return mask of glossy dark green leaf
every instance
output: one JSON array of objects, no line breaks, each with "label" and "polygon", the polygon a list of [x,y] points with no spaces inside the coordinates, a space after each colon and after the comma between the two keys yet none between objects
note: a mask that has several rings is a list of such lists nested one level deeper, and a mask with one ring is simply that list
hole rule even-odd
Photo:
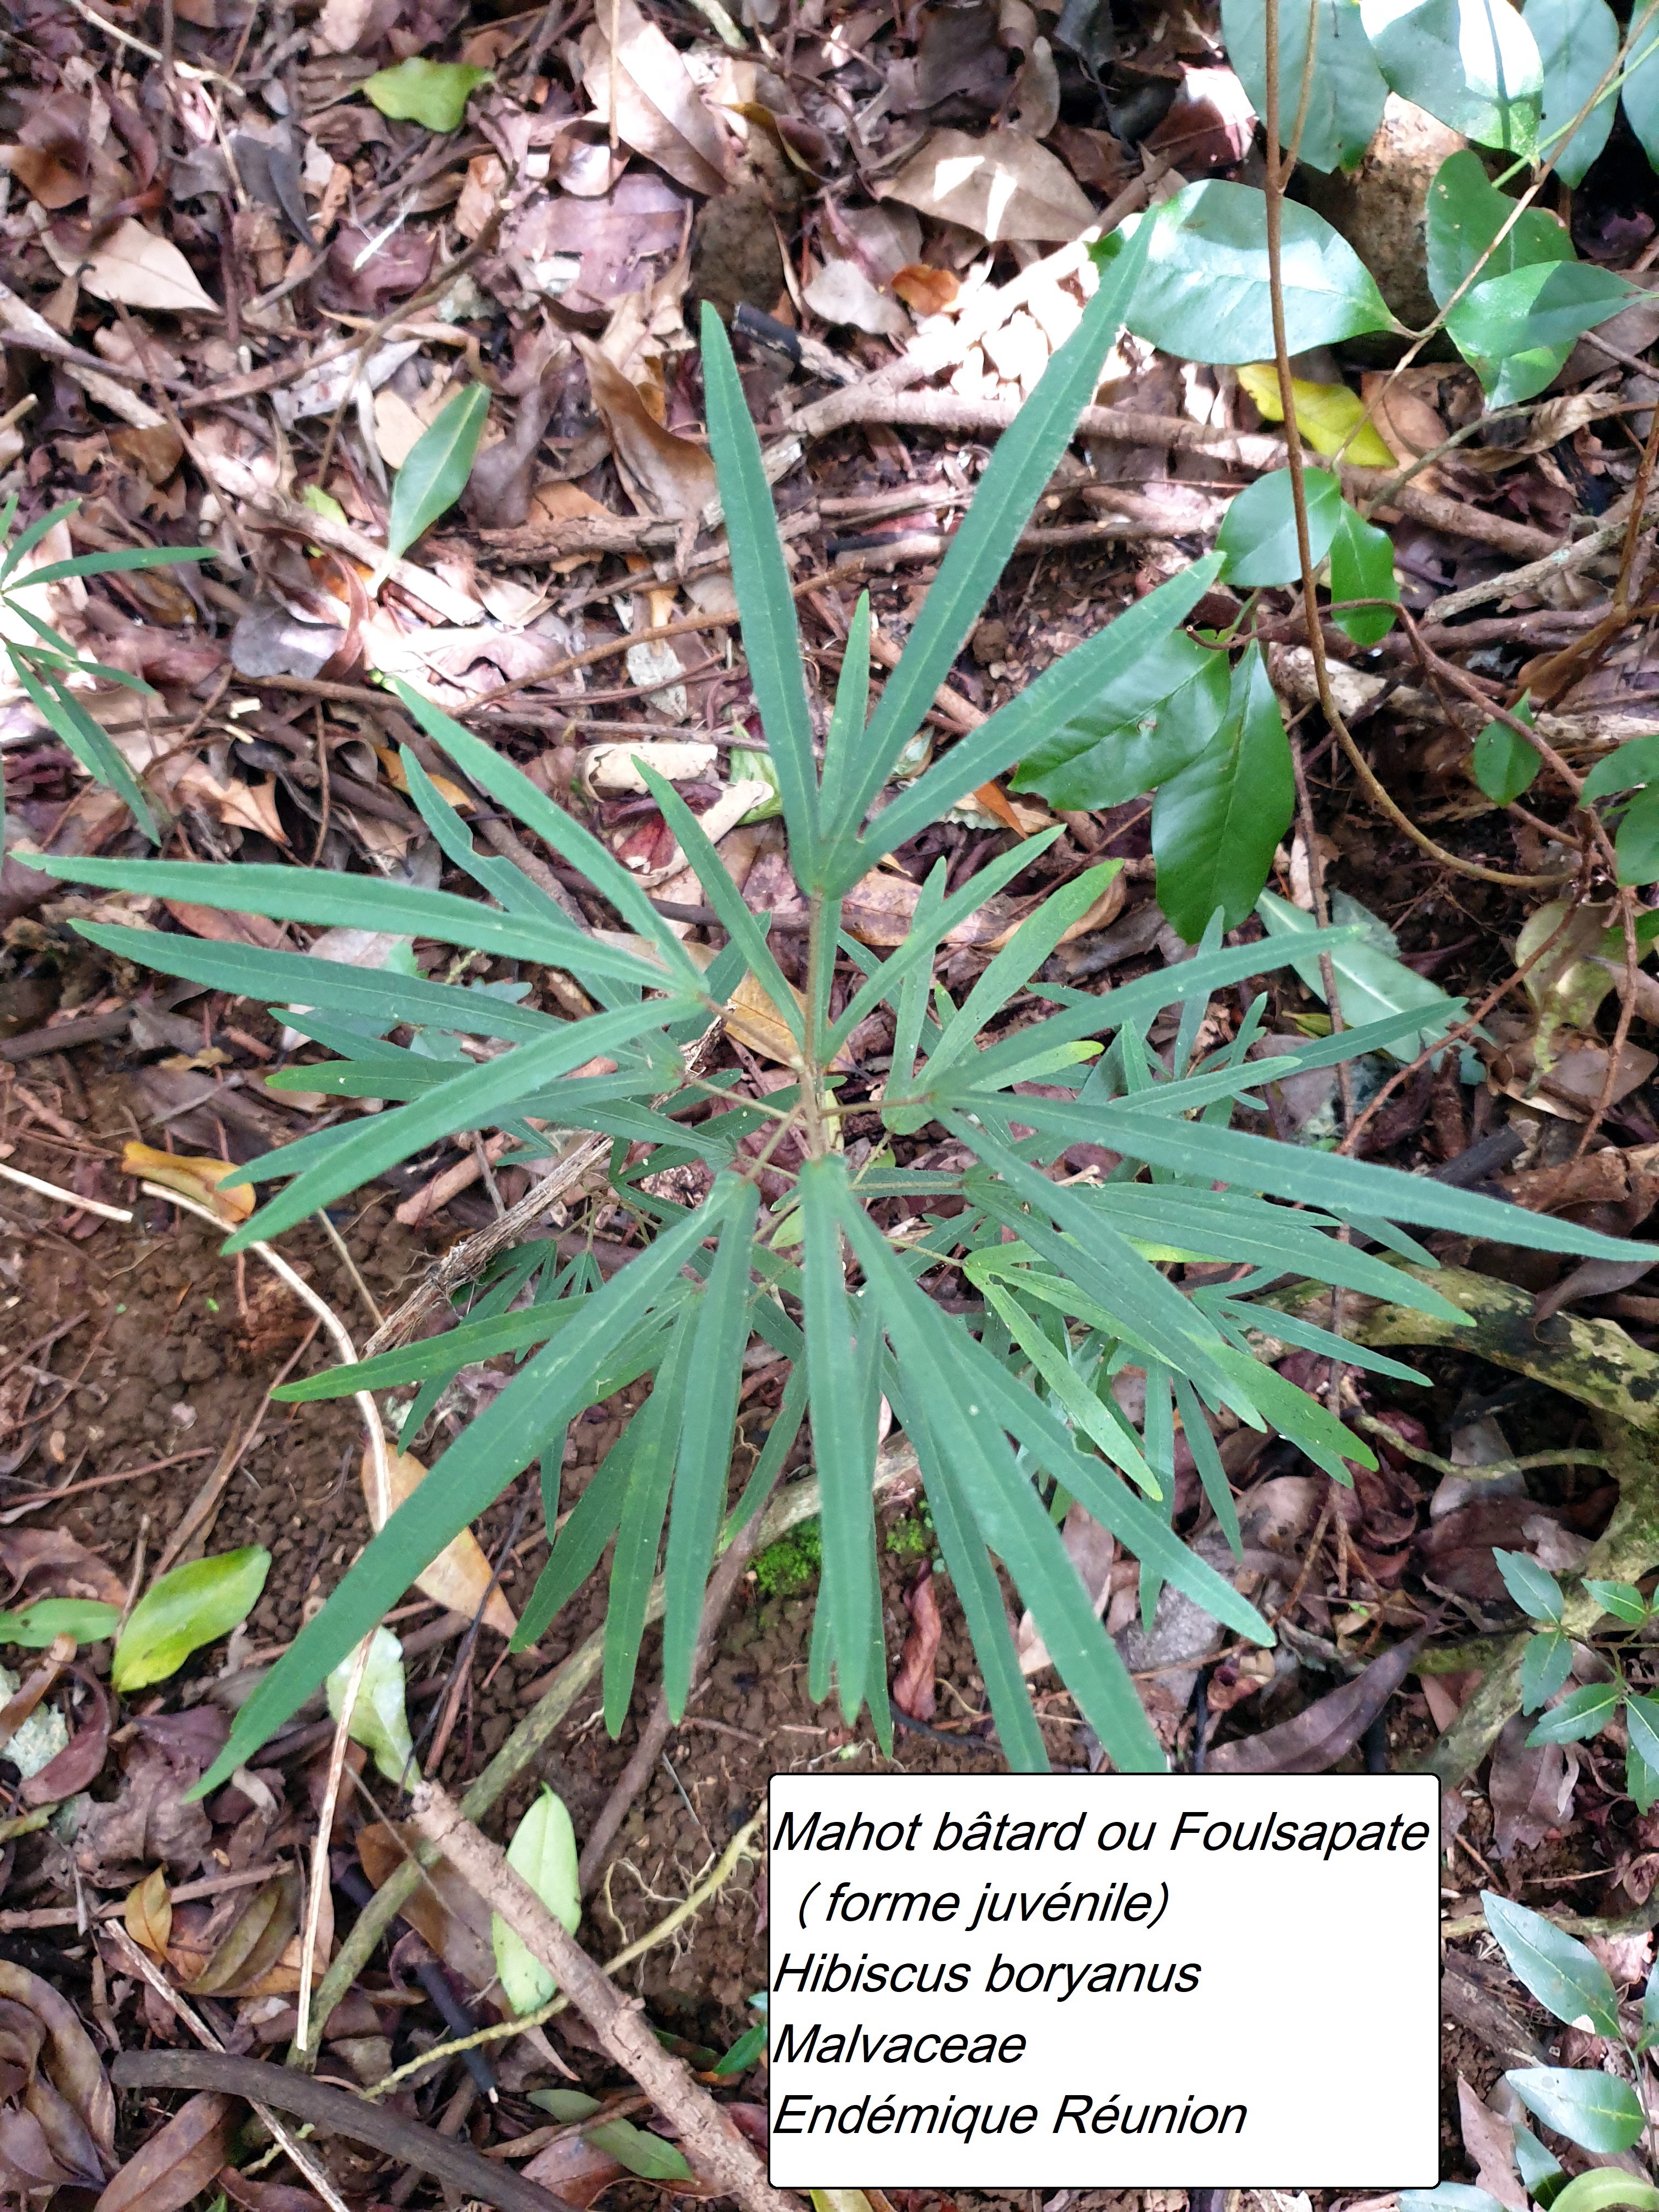
[{"label": "glossy dark green leaf", "polygon": [[1536,205],[1517,213],[1517,200],[1492,184],[1479,155],[1465,149],[1449,155],[1438,167],[1427,195],[1425,226],[1426,264],[1431,290],[1437,306],[1444,307],[1479,265],[1480,282],[1524,266],[1573,260],[1572,245],[1561,222]]},{"label": "glossy dark green leaf", "polygon": [[1394,91],[1476,143],[1530,158],[1537,149],[1542,88],[1542,69],[1534,38],[1509,0],[1361,0],[1363,19],[1379,70]]},{"label": "glossy dark green leaf", "polygon": [[[1474,741],[1472,763],[1475,781],[1481,791],[1497,805],[1506,805],[1528,790],[1542,764],[1537,750],[1505,722],[1494,720],[1485,726]],[[1531,724],[1534,716],[1529,704],[1523,699],[1513,711],[1516,718]]]},{"label": "glossy dark green leaf", "polygon": [[[1335,609],[1332,619],[1342,632],[1360,647],[1373,647],[1387,635],[1396,620],[1391,605],[1342,607],[1342,602],[1370,599],[1399,604],[1400,592],[1395,572],[1393,542],[1385,531],[1364,520],[1344,501],[1340,505],[1328,557],[1330,592]],[[1352,0],[1338,0],[1338,4],[1352,4]]]},{"label": "glossy dark green leaf", "polygon": [[1494,1548],[1493,1558],[1510,1595],[1528,1619],[1557,1625],[1562,1620],[1565,1600],[1558,1579],[1528,1553]]},{"label": "glossy dark green leaf", "polygon": [[[1281,134],[1288,139],[1299,106],[1310,19],[1316,40],[1315,60],[1298,156],[1303,165],[1323,172],[1357,166],[1377,129],[1389,88],[1376,64],[1355,0],[1315,0],[1312,8],[1286,3],[1278,10]],[[1266,115],[1266,10],[1262,0],[1222,0],[1221,21],[1228,56],[1259,118]]]},{"label": "glossy dark green leaf", "polygon": [[[1283,586],[1297,581],[1301,566],[1291,472],[1287,468],[1267,473],[1232,499],[1217,536],[1216,549],[1224,557],[1223,580],[1238,589]],[[1304,472],[1304,490],[1309,530],[1310,562],[1316,568],[1329,551],[1344,506],[1338,481],[1326,471],[1310,468]]]},{"label": "glossy dark green leaf", "polygon": [[488,80],[492,72],[469,64],[437,63],[416,56],[375,73],[364,81],[361,88],[379,112],[396,120],[413,120],[433,132],[447,133],[458,130],[464,118],[469,96],[477,85]]},{"label": "glossy dark green leaf", "polygon": [[399,556],[459,500],[469,479],[488,413],[489,392],[483,384],[471,384],[452,398],[412,447],[397,473],[391,503],[386,539],[388,556]]},{"label": "glossy dark green leaf", "polygon": [[1632,9],[1632,24],[1634,32],[1622,64],[1628,70],[1620,94],[1625,115],[1651,166],[1659,168],[1659,18],[1647,13],[1644,4]]},{"label": "glossy dark green leaf", "polygon": [[1548,2067],[1509,2070],[1504,2077],[1543,2124],[1586,2149],[1599,2153],[1614,2153],[1628,2149],[1639,2139],[1646,2124],[1643,2109],[1630,2083],[1602,2070]]},{"label": "glossy dark green leaf", "polygon": [[1225,652],[1202,649],[1178,630],[1172,632],[1067,720],[1043,732],[1023,758],[1010,784],[1014,791],[1035,793],[1057,809],[1087,811],[1114,806],[1152,789],[1198,756],[1214,738],[1226,708],[1229,670]]},{"label": "glossy dark green leaf", "polygon": [[[1264,195],[1255,188],[1220,179],[1193,183],[1149,216],[1130,218],[1102,247],[1149,226],[1152,233],[1148,264],[1126,319],[1133,332],[1178,357],[1208,362],[1243,364],[1274,357]],[[1392,318],[1371,276],[1352,248],[1314,210],[1289,201],[1284,209],[1282,260],[1287,339],[1291,353],[1392,326]]]},{"label": "glossy dark green leaf", "polygon": [[1581,803],[1589,804],[1659,781],[1659,733],[1628,740],[1595,763],[1587,774],[1580,794]]},{"label": "glossy dark green leaf", "polygon": [[1611,85],[1569,139],[1560,136],[1614,69],[1620,43],[1619,22],[1605,0],[1525,0],[1522,16],[1538,46],[1543,77],[1540,150],[1567,185],[1578,185],[1608,140],[1620,95]]},{"label": "glossy dark green leaf", "polygon": [[1236,927],[1254,908],[1272,867],[1273,853],[1291,821],[1295,801],[1293,774],[1282,717],[1258,647],[1249,647],[1233,674],[1227,716],[1216,743],[1158,789],[1152,823],[1158,902],[1175,929],[1190,943],[1197,943],[1218,908],[1227,928]]},{"label": "glossy dark green leaf", "polygon": [[1638,295],[1627,280],[1613,270],[1578,262],[1535,263],[1477,283],[1448,315],[1446,328],[1465,358],[1477,372],[1492,406],[1508,405],[1533,398],[1554,379],[1579,336],[1616,314]]}]

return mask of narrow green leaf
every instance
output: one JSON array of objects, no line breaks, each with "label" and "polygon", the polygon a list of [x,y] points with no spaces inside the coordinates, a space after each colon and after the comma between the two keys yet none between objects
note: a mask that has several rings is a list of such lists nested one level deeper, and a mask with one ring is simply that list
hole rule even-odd
[{"label": "narrow green leaf", "polygon": [[192,1794],[198,1796],[219,1787],[302,1704],[329,1671],[384,1615],[442,1548],[482,1513],[587,1399],[586,1389],[606,1352],[673,1282],[707,1231],[701,1210],[659,1237],[591,1296],[580,1319],[532,1358],[435,1462],[426,1481],[391,1516],[326,1602],[238,1712],[225,1749]]},{"label": "narrow green leaf", "polygon": [[41,1599],[15,1612],[0,1613],[0,1643],[31,1649],[46,1649],[60,1635],[69,1635],[82,1644],[109,1638],[120,1622],[120,1607],[100,1601],[70,1599]]},{"label": "narrow green leaf", "polygon": [[471,384],[453,397],[411,448],[397,474],[392,491],[387,529],[387,557],[398,557],[459,500],[469,478],[489,410],[489,392],[483,384]]},{"label": "narrow green leaf", "polygon": [[[1351,1026],[1368,1026],[1401,1014],[1421,1012],[1421,1024],[1401,1032],[1398,1039],[1379,1046],[1354,1044],[1351,1050],[1388,1049],[1398,1059],[1415,1058],[1419,1049],[1437,1041],[1459,1017],[1462,1004],[1399,959],[1397,942],[1376,915],[1339,893],[1337,902],[1342,920],[1359,922],[1364,931],[1329,953],[1345,1020]],[[1319,927],[1311,915],[1264,889],[1255,908],[1272,937],[1282,940],[1312,936]],[[1323,973],[1319,957],[1297,947],[1289,957],[1301,981],[1323,1001]],[[1265,1068],[1261,1079],[1272,1079]]]},{"label": "narrow green leaf", "polygon": [[[1203,557],[1133,605],[1105,629],[1054,663],[970,735],[958,742],[871,822],[857,846],[857,863],[843,889],[884,855],[928,825],[980,785],[1006,769],[1037,738],[1080,714],[1181,624],[1218,577],[1221,560],[1214,554]],[[983,483],[976,500],[987,497]]]},{"label": "narrow green leaf", "polygon": [[662,1667],[671,1714],[678,1719],[690,1693],[695,1650],[710,1565],[725,1511],[744,1351],[750,1332],[750,1257],[759,1195],[755,1185],[735,1175],[719,1183],[706,1206],[708,1234],[719,1224],[720,1239],[702,1303],[690,1370],[695,1384],[678,1429],[673,1506],[665,1564],[665,1601]]},{"label": "narrow green leaf", "polygon": [[50,564],[31,572],[18,588],[30,588],[61,580],[110,573],[125,573],[189,562],[203,562],[219,557],[214,547],[160,544],[77,556],[71,559]]},{"label": "narrow green leaf", "polygon": [[[846,819],[855,823],[867,811],[902,748],[921,724],[1068,443],[1082,408],[1090,402],[1146,264],[1150,239],[1127,237],[1127,228],[1113,234],[1116,247],[1075,331],[1053,356],[1031,395],[999,440],[963,523],[952,538],[939,574],[917,616],[898,667],[889,675],[860,747],[864,766],[849,794]],[[929,795],[916,828],[1000,770],[984,768],[959,782],[951,799],[937,802]],[[940,769],[935,766],[896,804],[914,806]],[[874,833],[884,840],[872,852],[866,839],[864,866],[900,841],[887,836],[884,816]],[[989,723],[947,756],[947,763],[981,747]],[[1001,764],[1018,756],[1018,740]]]},{"label": "narrow green leaf", "polygon": [[43,682],[20,655],[13,652],[10,659],[18,680],[48,723],[87,772],[123,799],[142,831],[153,843],[160,841],[153,811],[127,764],[102,727],[91,716],[60,677],[54,676]]},{"label": "narrow green leaf", "polygon": [[873,1595],[869,1565],[875,1547],[872,1486],[876,1439],[861,1391],[852,1386],[860,1348],[868,1352],[874,1312],[862,1310],[855,1333],[853,1305],[846,1289],[841,1241],[842,1219],[857,1207],[847,1194],[845,1168],[838,1156],[807,1162],[798,1180],[804,1232],[802,1284],[813,1448],[823,1496],[823,1566],[819,1602],[830,1607],[842,1709],[849,1720],[857,1714],[865,1690],[865,1661],[872,1631]]},{"label": "narrow green leaf", "polygon": [[1638,796],[1620,815],[1615,837],[1615,856],[1619,883],[1627,886],[1644,886],[1659,879],[1659,790],[1650,788]]},{"label": "narrow green leaf", "polygon": [[811,728],[794,601],[758,441],[723,325],[713,306],[703,302],[701,332],[708,434],[720,493],[750,677],[782,799],[794,873],[805,890],[818,890],[818,796]]},{"label": "narrow green leaf", "polygon": [[856,830],[856,821],[846,819],[846,799],[858,776],[860,751],[869,713],[870,643],[872,620],[868,592],[860,593],[848,629],[824,752],[821,802],[825,838],[836,838]]},{"label": "narrow green leaf", "polygon": [[599,2123],[586,2130],[582,2139],[631,2172],[652,2182],[693,2184],[696,2179],[681,2151],[665,2139],[625,2119],[618,2118]]},{"label": "narrow green leaf", "polygon": [[[10,577],[20,562],[50,532],[60,521],[64,520],[78,511],[82,502],[77,498],[64,502],[43,514],[24,529],[7,550],[3,562],[0,563],[0,585],[3,585]],[[24,577],[15,589],[25,589],[33,578]]]},{"label": "narrow green leaf", "polygon": [[[516,1652],[536,1643],[594,1570],[618,1526],[639,1439],[631,1419],[598,1468],[555,1539],[553,1547],[526,1603],[510,1648]],[[556,1484],[548,1510],[556,1516]],[[548,1486],[547,1456],[544,1455],[544,1489]]]},{"label": "narrow green leaf", "polygon": [[626,1721],[675,1468],[675,1455],[681,1425],[685,1417],[698,1316],[695,1306],[678,1318],[646,1406],[633,1415],[629,1426],[637,1431],[616,1539],[605,1623],[603,1697],[605,1727],[614,1741]]}]

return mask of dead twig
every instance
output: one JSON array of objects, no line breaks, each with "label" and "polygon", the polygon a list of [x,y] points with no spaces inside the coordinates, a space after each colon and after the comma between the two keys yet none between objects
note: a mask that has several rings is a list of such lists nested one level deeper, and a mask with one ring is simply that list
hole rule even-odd
[{"label": "dead twig", "polygon": [[501,1850],[481,1833],[436,1783],[428,1780],[413,1793],[413,1824],[550,1971],[614,2062],[628,2072],[675,2126],[688,2157],[710,2182],[736,2197],[744,2212],[799,2212],[798,2200],[773,2188],[752,2146],[681,2062],[664,2050],[635,2005],[630,2004],[508,1863]]}]

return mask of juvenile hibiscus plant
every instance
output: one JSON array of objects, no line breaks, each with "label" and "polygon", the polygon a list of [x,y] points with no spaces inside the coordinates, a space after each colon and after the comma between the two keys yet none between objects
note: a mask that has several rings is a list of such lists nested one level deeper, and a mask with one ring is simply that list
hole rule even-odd
[{"label": "juvenile hibiscus plant", "polygon": [[[1281,963],[1274,945],[1225,945],[1218,911],[1193,959],[1101,995],[1032,980],[1116,865],[1088,870],[1034,910],[957,1003],[933,977],[934,953],[958,922],[1031,864],[1037,838],[994,859],[952,894],[935,866],[905,942],[883,958],[842,933],[842,901],[873,866],[1175,641],[1218,572],[1217,557],[1197,562],[1058,662],[899,793],[886,789],[1092,394],[1147,256],[1146,225],[1103,271],[1081,322],[1001,442],[872,713],[867,603],[857,608],[820,762],[787,575],[758,445],[720,324],[704,319],[706,399],[748,665],[810,925],[798,991],[687,805],[642,770],[727,939],[702,969],[608,849],[501,754],[402,686],[402,702],[451,765],[590,884],[632,936],[592,936],[507,861],[483,854],[410,749],[407,787],[436,842],[482,898],[310,869],[79,860],[52,864],[78,880],[273,917],[392,931],[574,978],[596,1010],[569,1020],[537,1010],[512,983],[474,987],[110,924],[86,925],[98,944],[167,972],[266,1001],[337,1058],[275,1079],[388,1109],[312,1134],[243,1167],[232,1180],[279,1186],[224,1249],[275,1236],[453,1133],[499,1127],[536,1146],[538,1124],[612,1139],[611,1189],[638,1224],[638,1246],[610,1276],[528,1246],[447,1333],[283,1388],[295,1400],[418,1384],[417,1422],[447,1376],[492,1355],[520,1355],[513,1379],[450,1444],[240,1711],[206,1790],[251,1758],[455,1536],[538,1457],[552,1530],[565,1426],[584,1409],[648,1374],[652,1389],[560,1531],[520,1632],[535,1638],[614,1545],[605,1633],[605,1705],[613,1733],[625,1716],[659,1559],[665,1586],[663,1668],[672,1711],[684,1711],[710,1564],[761,1499],[806,1416],[821,1494],[823,1568],[811,1644],[810,1686],[890,1740],[872,1490],[881,1400],[916,1447],[941,1553],[968,1620],[1006,1753],[1020,1770],[1047,1764],[1008,1626],[1004,1570],[1074,1698],[1119,1769],[1160,1769],[1163,1751],[1060,1536],[1066,1498],[1079,1499],[1141,1563],[1143,1606],[1169,1582],[1240,1636],[1272,1640],[1256,1610],[1171,1529],[1177,1418],[1223,1527],[1237,1529],[1209,1416],[1276,1426],[1340,1481],[1367,1446],[1250,1351],[1259,1294],[1293,1275],[1450,1315],[1433,1288],[1393,1261],[1428,1261],[1402,1223],[1627,1259],[1629,1245],[1416,1177],[1273,1141],[1232,1123],[1260,1114],[1245,1058],[1266,1012],[1259,999],[1220,1051],[1194,1057],[1209,995]],[[764,999],[793,1041],[795,1082],[757,1101],[696,1051],[740,986]],[[765,1453],[740,1498],[727,1493],[743,1353],[756,1336],[793,1370]],[[1385,1047],[1421,1024],[1419,1009],[1276,1058],[1276,1077]],[[881,1007],[895,1029],[884,1089],[848,1103],[848,1040]],[[1109,1148],[1122,1163],[1099,1182],[1056,1180],[1045,1165],[1079,1139]],[[889,1139],[854,1170],[840,1136],[849,1113],[879,1111]],[[955,1139],[970,1164],[950,1172],[904,1164],[926,1128]],[[1147,1376],[1145,1424],[1129,1425],[1109,1387],[1126,1364]],[[982,1293],[982,1310],[947,1311],[927,1281],[948,1267]],[[699,1203],[659,1195],[662,1170],[699,1162],[708,1175]],[[1335,1353],[1333,1336],[1274,1311],[1273,1337]],[[1146,1042],[1152,1023],[1178,1006],[1180,1030],[1167,1066]],[[1182,1281],[1192,1261],[1244,1263],[1235,1279]],[[783,1198],[763,1202],[761,1163],[788,1163]],[[1397,1362],[1344,1343],[1341,1357],[1401,1376]],[[1351,933],[1297,937],[1304,960]]]}]

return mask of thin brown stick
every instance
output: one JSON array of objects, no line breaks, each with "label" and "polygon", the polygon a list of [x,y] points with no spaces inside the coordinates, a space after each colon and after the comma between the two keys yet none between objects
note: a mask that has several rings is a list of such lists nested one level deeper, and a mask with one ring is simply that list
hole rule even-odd
[{"label": "thin brown stick", "polygon": [[773,2188],[752,2146],[684,2064],[662,2047],[637,2008],[628,2002],[493,1844],[464,1815],[439,1784],[428,1779],[416,1789],[411,1808],[414,1825],[550,1972],[614,2062],[626,2070],[676,2127],[687,2156],[710,2182],[734,2197],[744,2212],[799,2212],[799,2200]]}]

